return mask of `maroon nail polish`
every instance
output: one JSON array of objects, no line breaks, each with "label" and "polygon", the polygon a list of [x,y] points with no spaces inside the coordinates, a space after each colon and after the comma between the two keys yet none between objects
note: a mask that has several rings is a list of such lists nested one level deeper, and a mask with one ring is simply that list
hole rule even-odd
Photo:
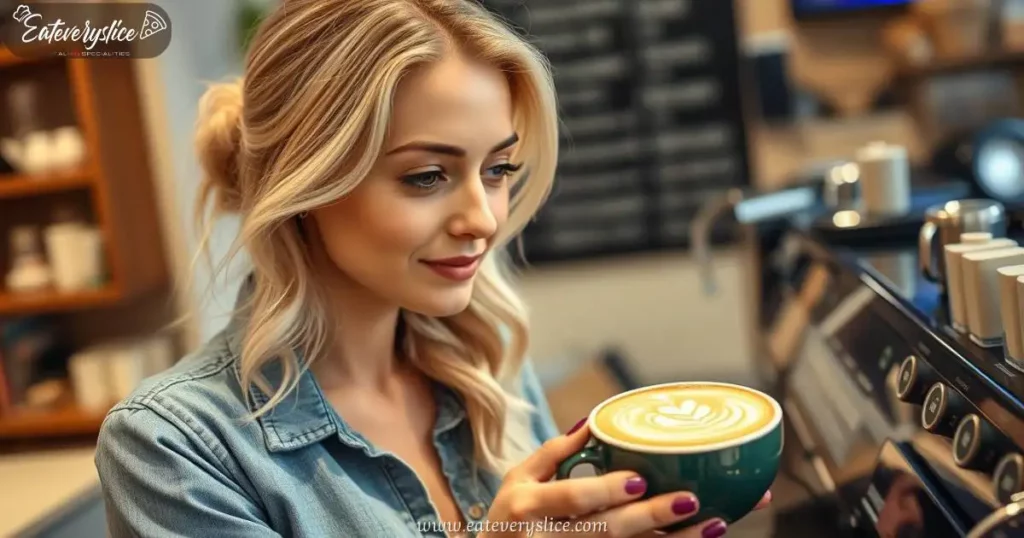
[{"label": "maroon nail polish", "polygon": [[626,481],[625,490],[629,495],[637,495],[642,494],[646,490],[647,484],[645,480],[641,477],[632,477]]},{"label": "maroon nail polish", "polygon": [[702,531],[702,538],[719,538],[725,535],[727,526],[726,526],[725,522],[719,520],[708,526]]},{"label": "maroon nail polish", "polygon": [[674,500],[671,506],[673,513],[677,515],[681,515],[690,514],[696,511],[697,507],[697,503],[696,499],[690,496],[683,496]]},{"label": "maroon nail polish", "polygon": [[586,417],[582,419],[567,432],[566,435],[570,435],[574,433],[580,429],[587,421]]}]

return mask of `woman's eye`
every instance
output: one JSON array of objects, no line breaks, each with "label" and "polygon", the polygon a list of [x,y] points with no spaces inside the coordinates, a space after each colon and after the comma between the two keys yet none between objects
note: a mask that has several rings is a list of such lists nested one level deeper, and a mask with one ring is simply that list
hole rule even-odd
[{"label": "woman's eye", "polygon": [[488,177],[498,180],[502,180],[510,176],[521,169],[522,165],[516,165],[509,163],[504,163],[488,168],[486,171]]},{"label": "woman's eye", "polygon": [[413,187],[426,190],[434,188],[446,179],[441,171],[430,171],[420,173],[408,175],[402,178],[402,182]]}]

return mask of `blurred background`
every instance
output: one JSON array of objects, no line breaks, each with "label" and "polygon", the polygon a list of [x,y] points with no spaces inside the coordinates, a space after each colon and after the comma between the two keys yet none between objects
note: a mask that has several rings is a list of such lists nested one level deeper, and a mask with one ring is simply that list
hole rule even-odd
[{"label": "blurred background", "polygon": [[[546,52],[554,67],[565,128],[559,175],[551,202],[525,233],[520,287],[533,314],[532,356],[546,384],[557,419],[566,428],[607,393],[625,386],[675,380],[720,380],[759,386],[756,307],[760,270],[744,227],[729,219],[700,224],[702,209],[730,197],[819,182],[871,142],[900,147],[912,169],[972,181],[958,143],[995,121],[1020,116],[1024,47],[1024,0],[484,0]],[[91,447],[105,411],[146,376],[163,369],[224,327],[241,275],[212,282],[206,267],[192,265],[198,237],[191,220],[200,171],[192,150],[193,121],[205,83],[241,74],[247,31],[277,2],[249,0],[159,0],[174,28],[169,47],[157,58],[138,60],[28,58],[0,49],[0,367],[0,536],[104,536]],[[214,261],[225,254],[238,226],[229,219],[219,223],[211,245]],[[747,530],[750,536],[772,536],[771,525],[761,522]],[[1024,162],[1024,146],[1013,146],[1008,153]],[[167,325],[189,311],[196,314],[172,328]],[[179,287],[191,276],[196,290]]]}]

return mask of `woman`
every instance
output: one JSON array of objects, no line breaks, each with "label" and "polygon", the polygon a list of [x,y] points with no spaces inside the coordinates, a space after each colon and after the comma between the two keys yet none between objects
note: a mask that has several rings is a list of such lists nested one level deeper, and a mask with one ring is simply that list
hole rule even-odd
[{"label": "woman", "polygon": [[[199,206],[241,215],[239,241],[253,263],[229,327],[199,351],[145,384],[110,412],[102,428],[97,456],[112,536],[325,537],[438,536],[466,529],[487,537],[545,535],[527,523],[566,521],[575,536],[640,536],[696,513],[700,501],[686,491],[644,500],[644,479],[628,472],[550,482],[556,465],[585,444],[589,430],[582,423],[566,436],[556,433],[537,379],[524,357],[528,335],[525,311],[502,272],[501,252],[545,200],[554,176],[558,132],[553,85],[544,59],[470,0],[289,0],[262,24],[251,45],[243,83],[213,86],[202,100],[197,142],[206,177]],[[713,521],[675,536],[714,538],[726,532],[723,522]]]}]

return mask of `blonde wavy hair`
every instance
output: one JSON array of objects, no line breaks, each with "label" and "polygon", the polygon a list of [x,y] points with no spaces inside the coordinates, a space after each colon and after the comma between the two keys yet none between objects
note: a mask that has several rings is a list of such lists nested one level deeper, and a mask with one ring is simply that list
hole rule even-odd
[{"label": "blonde wavy hair", "polygon": [[[252,39],[242,80],[212,85],[201,99],[196,144],[204,174],[196,215],[206,249],[213,215],[239,213],[241,230],[227,258],[214,271],[218,273],[244,248],[250,258],[255,282],[240,360],[241,383],[251,401],[254,385],[270,397],[252,416],[266,414],[294,390],[299,377],[325,350],[332,330],[326,296],[319,287],[297,218],[301,213],[334,202],[354,189],[368,174],[383,149],[396,87],[409,69],[440,60],[453,49],[496,67],[506,74],[514,104],[514,125],[522,140],[515,157],[525,162],[525,172],[512,180],[509,219],[478,274],[468,309],[454,316],[438,319],[403,310],[401,352],[423,374],[455,390],[463,398],[474,439],[474,462],[501,473],[526,453],[528,407],[516,385],[528,344],[527,310],[512,288],[504,246],[521,231],[550,194],[558,148],[557,110],[549,66],[543,56],[473,0],[287,0],[262,22]],[[281,362],[284,382],[272,388],[261,372],[264,366],[275,361]]]}]

